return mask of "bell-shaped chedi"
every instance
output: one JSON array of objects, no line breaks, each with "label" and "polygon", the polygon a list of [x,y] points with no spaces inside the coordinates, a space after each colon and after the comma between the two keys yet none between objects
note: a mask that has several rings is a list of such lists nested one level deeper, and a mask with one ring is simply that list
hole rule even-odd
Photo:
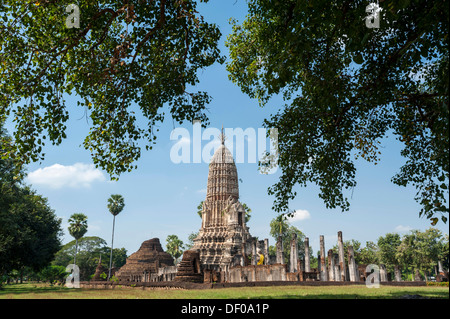
[{"label": "bell-shaped chedi", "polygon": [[106,279],[106,274],[108,271],[109,270],[100,263],[102,262],[101,253],[100,255],[97,267],[96,266],[96,270],[92,279],[92,281],[95,281],[106,280],[101,276],[103,273]]},{"label": "bell-shaped chedi", "polygon": [[132,254],[128,257],[125,265],[116,273],[116,277],[121,281],[146,281],[145,277],[149,278],[151,273],[157,273],[160,267],[170,266],[174,265],[173,257],[168,253],[163,250],[158,238],[153,238],[142,243],[138,251]]}]

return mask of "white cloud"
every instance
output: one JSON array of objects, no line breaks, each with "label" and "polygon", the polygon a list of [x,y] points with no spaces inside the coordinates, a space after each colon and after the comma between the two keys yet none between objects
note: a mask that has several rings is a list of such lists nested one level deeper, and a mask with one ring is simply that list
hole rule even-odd
[{"label": "white cloud", "polygon": [[397,232],[407,232],[413,229],[412,227],[408,226],[407,226],[400,225],[396,226],[394,230]]},{"label": "white cloud", "polygon": [[47,186],[51,188],[57,189],[65,187],[76,188],[87,188],[91,187],[91,184],[95,182],[102,182],[106,180],[104,174],[92,164],[76,163],[75,164],[67,166],[59,164],[55,164],[49,167],[41,168],[29,173],[27,178],[30,184]]},{"label": "white cloud", "polygon": [[310,212],[306,210],[299,209],[294,212],[294,216],[288,219],[292,222],[298,221],[302,221],[308,219],[312,218],[311,217]]}]

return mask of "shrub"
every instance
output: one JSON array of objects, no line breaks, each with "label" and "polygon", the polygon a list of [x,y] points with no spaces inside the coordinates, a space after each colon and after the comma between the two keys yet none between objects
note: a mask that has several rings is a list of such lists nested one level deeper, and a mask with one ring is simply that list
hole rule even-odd
[{"label": "shrub", "polygon": [[429,281],[428,283],[427,281],[427,286],[436,286],[445,287],[449,287],[449,282],[433,282]]}]

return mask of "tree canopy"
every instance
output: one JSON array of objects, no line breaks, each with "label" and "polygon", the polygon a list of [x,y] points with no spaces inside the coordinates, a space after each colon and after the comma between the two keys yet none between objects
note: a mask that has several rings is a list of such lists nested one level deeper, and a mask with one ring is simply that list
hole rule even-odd
[{"label": "tree canopy", "polygon": [[310,183],[317,184],[326,207],[348,210],[350,205],[345,191],[356,187],[356,173],[355,160],[360,157],[374,164],[378,164],[382,140],[387,136],[394,136],[404,145],[401,154],[406,160],[391,181],[400,186],[412,185],[417,191],[415,198],[421,205],[420,215],[430,219],[434,225],[440,219],[446,223],[448,214],[449,158],[449,53],[449,1],[400,1],[388,0],[379,2],[382,9],[379,28],[367,28],[365,22],[367,1],[300,1],[294,0],[278,1],[248,0],[249,12],[244,22],[232,21],[234,31],[228,36],[226,44],[230,50],[230,61],[227,65],[230,79],[247,95],[258,100],[261,106],[267,105],[273,96],[281,96],[285,102],[278,112],[264,121],[265,127],[278,127],[279,166],[282,172],[278,183],[269,188],[269,194],[275,195],[274,210],[280,213],[289,211],[289,202],[297,196],[297,186],[303,187]]},{"label": "tree canopy", "polygon": [[[283,249],[285,260],[285,262],[288,262],[290,257],[290,244],[293,233],[297,234],[298,252],[300,258],[304,258],[305,251],[303,243],[306,236],[305,237],[304,233],[294,226],[290,224],[285,215],[280,215],[270,221],[270,234],[274,239],[275,243],[280,235],[283,243]],[[269,246],[269,254],[272,255],[276,254],[276,250],[275,246]]]},{"label": "tree canopy", "polygon": [[[47,140],[58,146],[66,136],[66,125],[69,115],[66,99],[69,94],[76,94],[78,106],[83,108],[90,125],[89,134],[84,138],[83,146],[90,151],[94,163],[108,172],[114,180],[123,172],[129,171],[136,167],[133,163],[140,157],[141,146],[138,141],[144,141],[145,149],[151,149],[158,131],[156,125],[164,120],[163,106],[168,108],[172,118],[180,123],[197,119],[202,121],[205,126],[208,122],[204,110],[211,97],[205,92],[192,89],[199,81],[196,72],[217,62],[224,63],[217,46],[221,34],[217,26],[206,22],[196,10],[196,0],[119,1],[107,0],[94,1],[86,0],[77,1],[80,15],[79,28],[66,26],[66,7],[74,2],[70,0],[55,1],[51,0],[25,1],[6,0],[0,3],[0,119],[11,117],[15,124],[14,138],[15,142],[8,151],[8,156],[16,155],[22,165],[44,158],[43,148]],[[136,120],[139,113],[147,122],[143,125]]]},{"label": "tree canopy", "polygon": [[170,254],[175,260],[175,263],[178,263],[178,259],[183,253],[184,248],[184,244],[182,240],[179,239],[177,235],[168,235],[166,239],[166,252]]},{"label": "tree canopy", "polygon": [[117,216],[123,209],[125,206],[124,199],[122,195],[118,194],[113,194],[108,198],[107,203],[107,207],[109,211],[113,216]]},{"label": "tree canopy", "polygon": [[399,243],[395,257],[402,264],[407,267],[410,266],[427,272],[432,266],[436,265],[438,260],[445,261],[440,258],[448,256],[448,235],[445,239],[442,235],[442,232],[434,228],[430,228],[423,232],[416,230],[411,231],[411,232],[403,237],[401,243]]},{"label": "tree canopy", "polygon": [[87,221],[87,217],[85,214],[79,213],[75,213],[70,216],[69,221],[68,219],[69,225],[68,230],[71,236],[75,238],[77,240],[84,236],[84,235],[87,231],[88,225]]},{"label": "tree canopy", "polygon": [[[100,258],[102,256],[101,263],[107,270],[109,261],[107,257],[110,253],[110,249],[104,239],[96,236],[86,236],[78,240],[79,250],[77,256],[77,266],[79,266],[81,280],[89,280],[92,275],[94,274]],[[52,265],[62,266],[65,267],[73,262],[74,259],[76,243],[74,239],[66,244],[57,252],[53,261],[52,260]],[[126,248],[113,248],[112,258],[114,267],[121,267],[126,263],[127,253]]]},{"label": "tree canopy", "polygon": [[[23,182],[24,170],[16,170],[16,159],[5,159],[0,155],[0,275],[15,269],[21,269],[25,267],[29,267],[36,271],[38,271],[49,264],[60,247],[62,234],[61,221],[49,205],[47,199],[39,195]],[[0,144],[6,146],[11,143],[11,139],[3,129],[3,124],[0,119]]]}]

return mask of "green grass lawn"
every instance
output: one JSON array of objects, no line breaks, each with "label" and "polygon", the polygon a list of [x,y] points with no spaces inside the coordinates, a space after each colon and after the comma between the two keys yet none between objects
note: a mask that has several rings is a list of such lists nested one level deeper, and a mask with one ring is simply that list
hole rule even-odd
[{"label": "green grass lawn", "polygon": [[4,285],[0,292],[0,299],[71,299],[227,299],[231,298],[240,299],[269,299],[273,298],[284,299],[355,299],[378,298],[400,298],[406,295],[419,295],[426,297],[449,299],[449,287],[403,287],[385,286],[370,289],[363,286],[297,286],[251,287],[227,288],[199,290],[164,289],[148,289],[124,287],[109,290],[91,289],[73,289],[56,286],[50,286],[46,284],[25,284]]}]

